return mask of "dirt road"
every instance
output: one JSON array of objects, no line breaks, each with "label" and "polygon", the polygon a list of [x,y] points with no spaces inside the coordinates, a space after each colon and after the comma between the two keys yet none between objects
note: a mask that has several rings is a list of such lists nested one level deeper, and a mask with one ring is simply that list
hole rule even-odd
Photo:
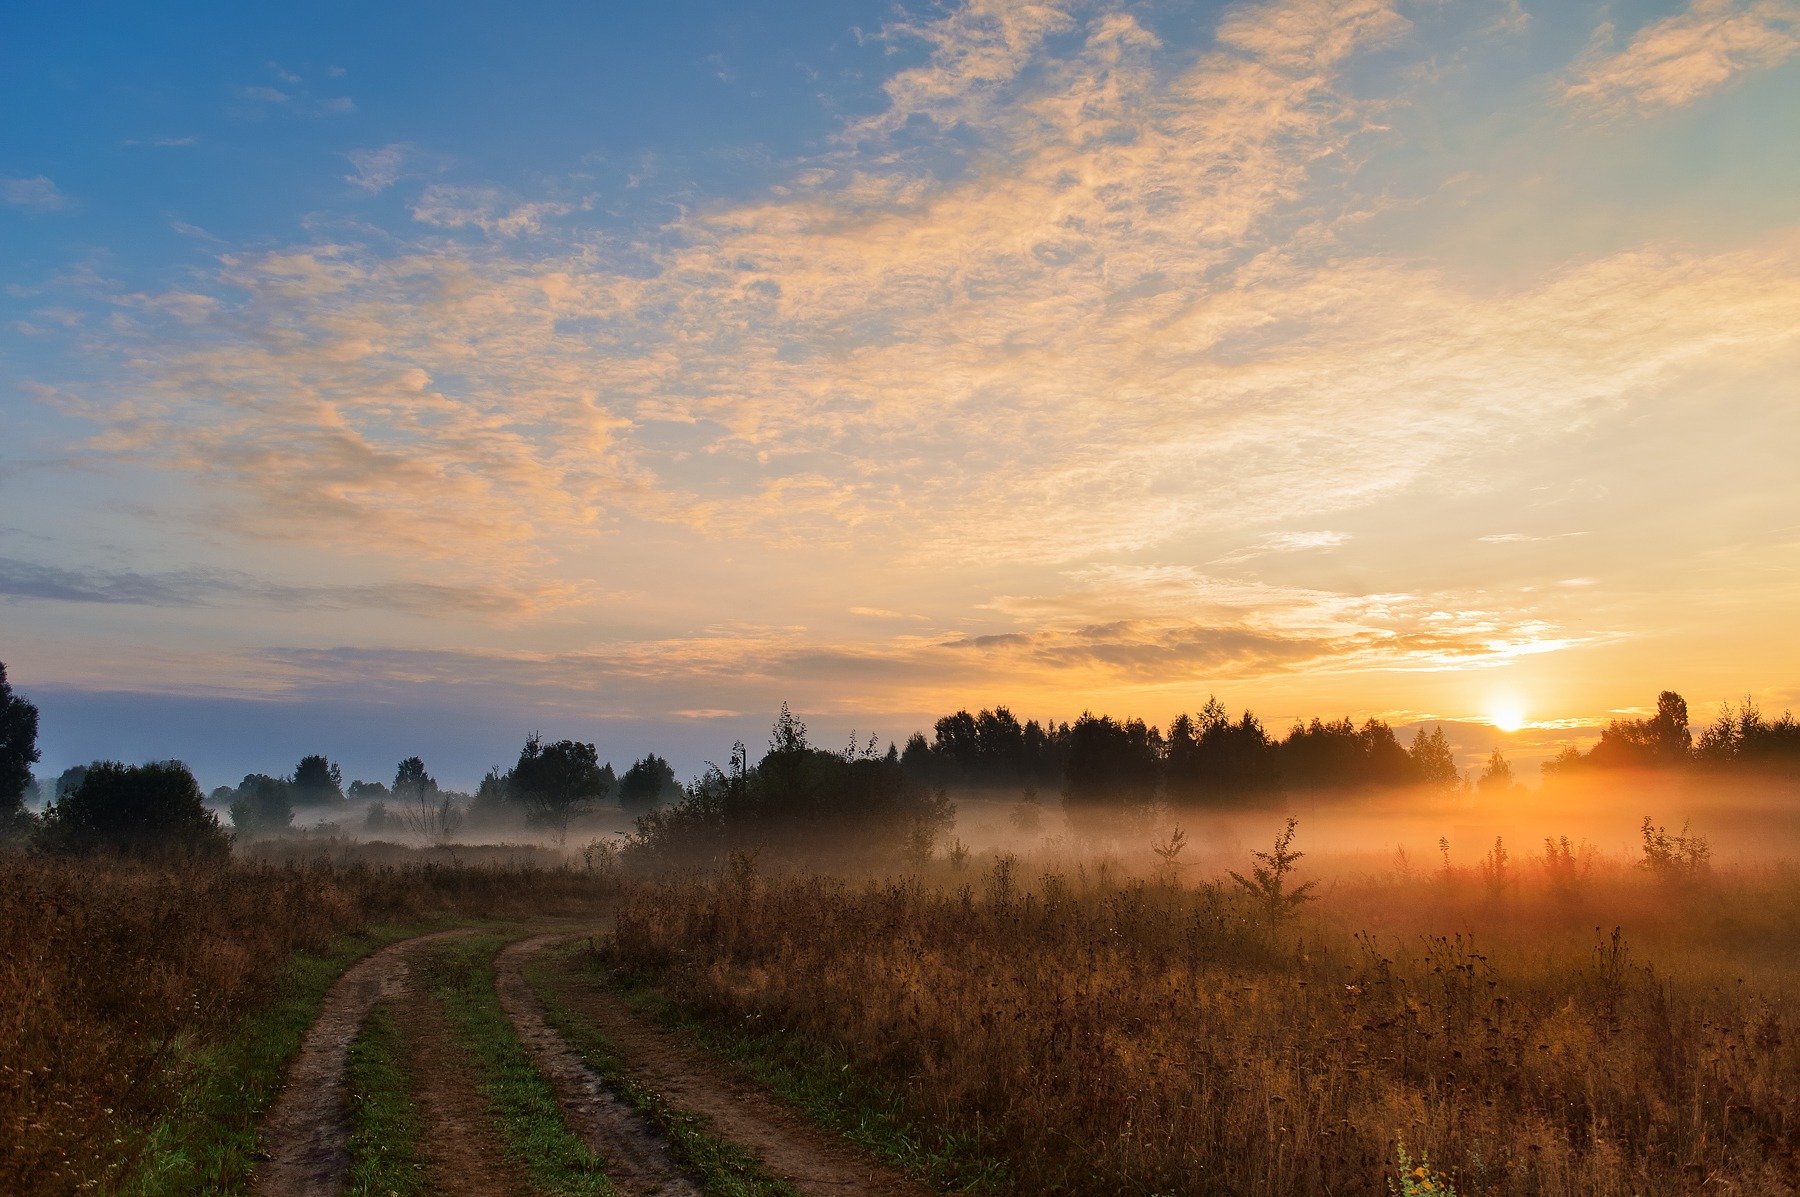
[{"label": "dirt road", "polygon": [[407,976],[407,957],[422,944],[473,933],[467,930],[452,930],[408,939],[385,947],[351,966],[330,988],[289,1072],[286,1087],[264,1122],[264,1138],[270,1154],[258,1173],[257,1197],[335,1197],[343,1190],[349,1167],[347,1105],[343,1079],[350,1045],[377,1000],[398,995]]},{"label": "dirt road", "polygon": [[[446,1193],[528,1194],[520,1172],[502,1159],[491,1114],[469,1080],[467,1053],[441,1017],[408,984],[408,959],[431,942],[475,932],[458,929],[391,944],[350,968],[330,989],[290,1071],[287,1087],[264,1123],[269,1155],[256,1184],[257,1197],[337,1197],[344,1189],[350,1164],[345,1070],[350,1045],[373,1006],[384,998],[402,999],[400,1018],[412,1046],[409,1070],[415,1102],[424,1114],[422,1149]],[[620,999],[577,975],[564,960],[551,967],[557,1000],[604,1035],[635,1080],[658,1093],[669,1105],[709,1118],[712,1132],[742,1147],[807,1197],[922,1197],[928,1190],[809,1123],[726,1066],[635,1015]],[[702,1189],[672,1158],[660,1130],[618,1098],[547,1023],[541,1001],[523,976],[522,966],[550,946],[574,937],[565,931],[534,935],[508,944],[495,959],[495,995],[535,1065],[551,1082],[569,1127],[603,1159],[608,1180],[628,1197],[700,1197]]]}]

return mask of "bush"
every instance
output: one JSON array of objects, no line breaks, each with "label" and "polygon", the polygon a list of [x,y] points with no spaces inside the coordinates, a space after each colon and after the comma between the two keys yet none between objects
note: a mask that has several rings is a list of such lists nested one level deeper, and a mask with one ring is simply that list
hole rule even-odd
[{"label": "bush", "polygon": [[186,766],[178,762],[159,762],[133,767],[116,762],[98,762],[91,766],[77,790],[56,800],[45,812],[37,843],[48,851],[79,854],[109,852],[148,857],[186,856],[221,857],[228,853],[230,841],[213,814],[206,810],[198,784]]}]

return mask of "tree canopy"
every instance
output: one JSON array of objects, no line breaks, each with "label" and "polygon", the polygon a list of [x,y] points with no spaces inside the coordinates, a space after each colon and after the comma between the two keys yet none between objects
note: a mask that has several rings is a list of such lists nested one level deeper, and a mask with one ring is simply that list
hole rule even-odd
[{"label": "tree canopy", "polygon": [[32,783],[31,766],[41,759],[37,744],[39,714],[35,705],[15,693],[7,679],[5,664],[0,662],[0,832],[25,821],[24,798]]},{"label": "tree canopy", "polygon": [[506,791],[524,806],[530,820],[552,829],[560,841],[573,817],[608,795],[608,780],[603,776],[595,745],[566,739],[545,745],[535,731],[527,740],[517,762],[506,780]]},{"label": "tree canopy", "polygon": [[107,761],[91,764],[79,787],[47,807],[38,840],[48,850],[75,853],[113,852],[148,857],[187,856],[224,856],[230,844],[215,815],[205,808],[200,788],[186,765],[172,761],[133,766]]}]

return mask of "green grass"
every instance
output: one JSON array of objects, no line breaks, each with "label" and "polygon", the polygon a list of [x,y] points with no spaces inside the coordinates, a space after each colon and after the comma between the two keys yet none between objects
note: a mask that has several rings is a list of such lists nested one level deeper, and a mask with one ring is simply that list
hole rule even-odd
[{"label": "green grass", "polygon": [[250,1189],[260,1146],[259,1123],[280,1092],[286,1071],[331,984],[353,963],[385,945],[444,925],[436,922],[428,926],[389,926],[344,939],[323,955],[301,954],[292,959],[270,1003],[246,1018],[222,1042],[177,1044],[169,1068],[184,1076],[185,1095],[176,1113],[147,1129],[136,1153],[136,1165],[115,1190],[126,1197],[191,1197],[214,1194],[240,1194]]},{"label": "green grass", "polygon": [[418,1154],[419,1123],[403,1061],[404,1044],[389,1001],[377,1004],[350,1048],[346,1079],[349,1096],[351,1165],[347,1189],[348,1197],[411,1197],[428,1191],[428,1174]]},{"label": "green grass", "polygon": [[[666,1135],[673,1157],[697,1177],[706,1192],[717,1197],[797,1197],[796,1189],[768,1172],[754,1155],[709,1131],[710,1119],[671,1105],[659,1093],[631,1077],[606,1036],[576,1014],[560,999],[552,976],[559,966],[539,957],[526,964],[524,976],[544,1006],[548,1022],[621,1099],[641,1113]],[[587,951],[584,943],[563,951],[565,969],[571,962],[566,957]]]},{"label": "green grass", "polygon": [[474,1056],[478,1071],[476,1086],[492,1105],[509,1158],[519,1161],[538,1190],[573,1197],[608,1197],[615,1192],[603,1173],[601,1160],[568,1128],[549,1080],[537,1069],[500,1008],[494,989],[493,957],[506,941],[494,935],[448,942],[423,955],[417,969],[429,993],[442,1004],[455,1030]]},{"label": "green grass", "polygon": [[654,987],[654,978],[615,971],[591,951],[583,951],[581,976],[618,993],[635,1011],[681,1033],[694,1044],[735,1066],[765,1089],[797,1108],[805,1117],[891,1165],[928,1180],[935,1188],[979,1193],[1008,1189],[1007,1162],[978,1137],[948,1133],[911,1115],[902,1090],[859,1072],[836,1047],[786,1030],[743,1024],[721,1026],[679,1006]]}]

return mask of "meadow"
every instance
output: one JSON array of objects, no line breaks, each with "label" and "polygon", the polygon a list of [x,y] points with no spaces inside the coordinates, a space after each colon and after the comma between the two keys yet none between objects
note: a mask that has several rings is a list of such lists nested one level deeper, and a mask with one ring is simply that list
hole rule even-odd
[{"label": "meadow", "polygon": [[[753,1161],[635,1077],[595,1027],[575,1017],[583,991],[619,997],[811,1120],[941,1192],[1165,1194],[1567,1194],[1786,1193],[1800,1188],[1800,869],[1791,863],[1792,801],[1773,789],[1716,801],[1702,813],[1721,841],[1649,824],[1632,840],[1526,836],[1569,804],[1554,792],[1516,794],[1509,810],[1380,794],[1311,811],[1224,813],[1178,836],[1165,811],[1086,842],[1049,811],[1023,832],[1017,798],[969,797],[935,852],[871,866],[867,851],[809,840],[811,854],[740,847],[715,863],[669,862],[612,847],[416,847],[300,837],[237,845],[229,859],[175,863],[15,853],[0,858],[0,1188],[12,1194],[245,1192],[260,1160],[259,1126],[325,990],[346,967],[384,944],[439,927],[485,927],[485,935],[420,956],[418,995],[378,1007],[353,1054],[353,1176],[369,1191],[427,1191],[420,1096],[458,1071],[418,1053],[448,1043],[500,1077],[493,1137],[547,1193],[599,1186],[493,1003],[493,955],[509,940],[553,924],[591,934],[532,974],[560,1035],[710,1172],[707,1192],[765,1192]],[[1584,794],[1578,831],[1618,833],[1643,787],[1612,801]],[[551,1184],[514,1143],[556,1142],[568,1162]],[[1431,851],[1416,846],[1440,825],[1456,829]]]},{"label": "meadow", "polygon": [[1039,864],[1003,853],[961,876],[857,881],[818,875],[760,876],[746,857],[719,879],[656,883],[633,894],[595,963],[654,987],[673,1006],[756,1052],[796,1039],[880,1086],[911,1134],[931,1144],[940,1185],[1022,1193],[1380,1193],[1428,1160],[1409,1183],[1470,1194],[1792,1193],[1800,1182],[1800,1066],[1800,872],[1784,865],[1706,876],[1654,876],[1625,859],[1570,858],[1555,840],[1538,859],[1507,861],[1505,871],[1447,867],[1340,878],[1326,897],[1279,918],[1234,882],[1126,875],[1120,861]]}]

